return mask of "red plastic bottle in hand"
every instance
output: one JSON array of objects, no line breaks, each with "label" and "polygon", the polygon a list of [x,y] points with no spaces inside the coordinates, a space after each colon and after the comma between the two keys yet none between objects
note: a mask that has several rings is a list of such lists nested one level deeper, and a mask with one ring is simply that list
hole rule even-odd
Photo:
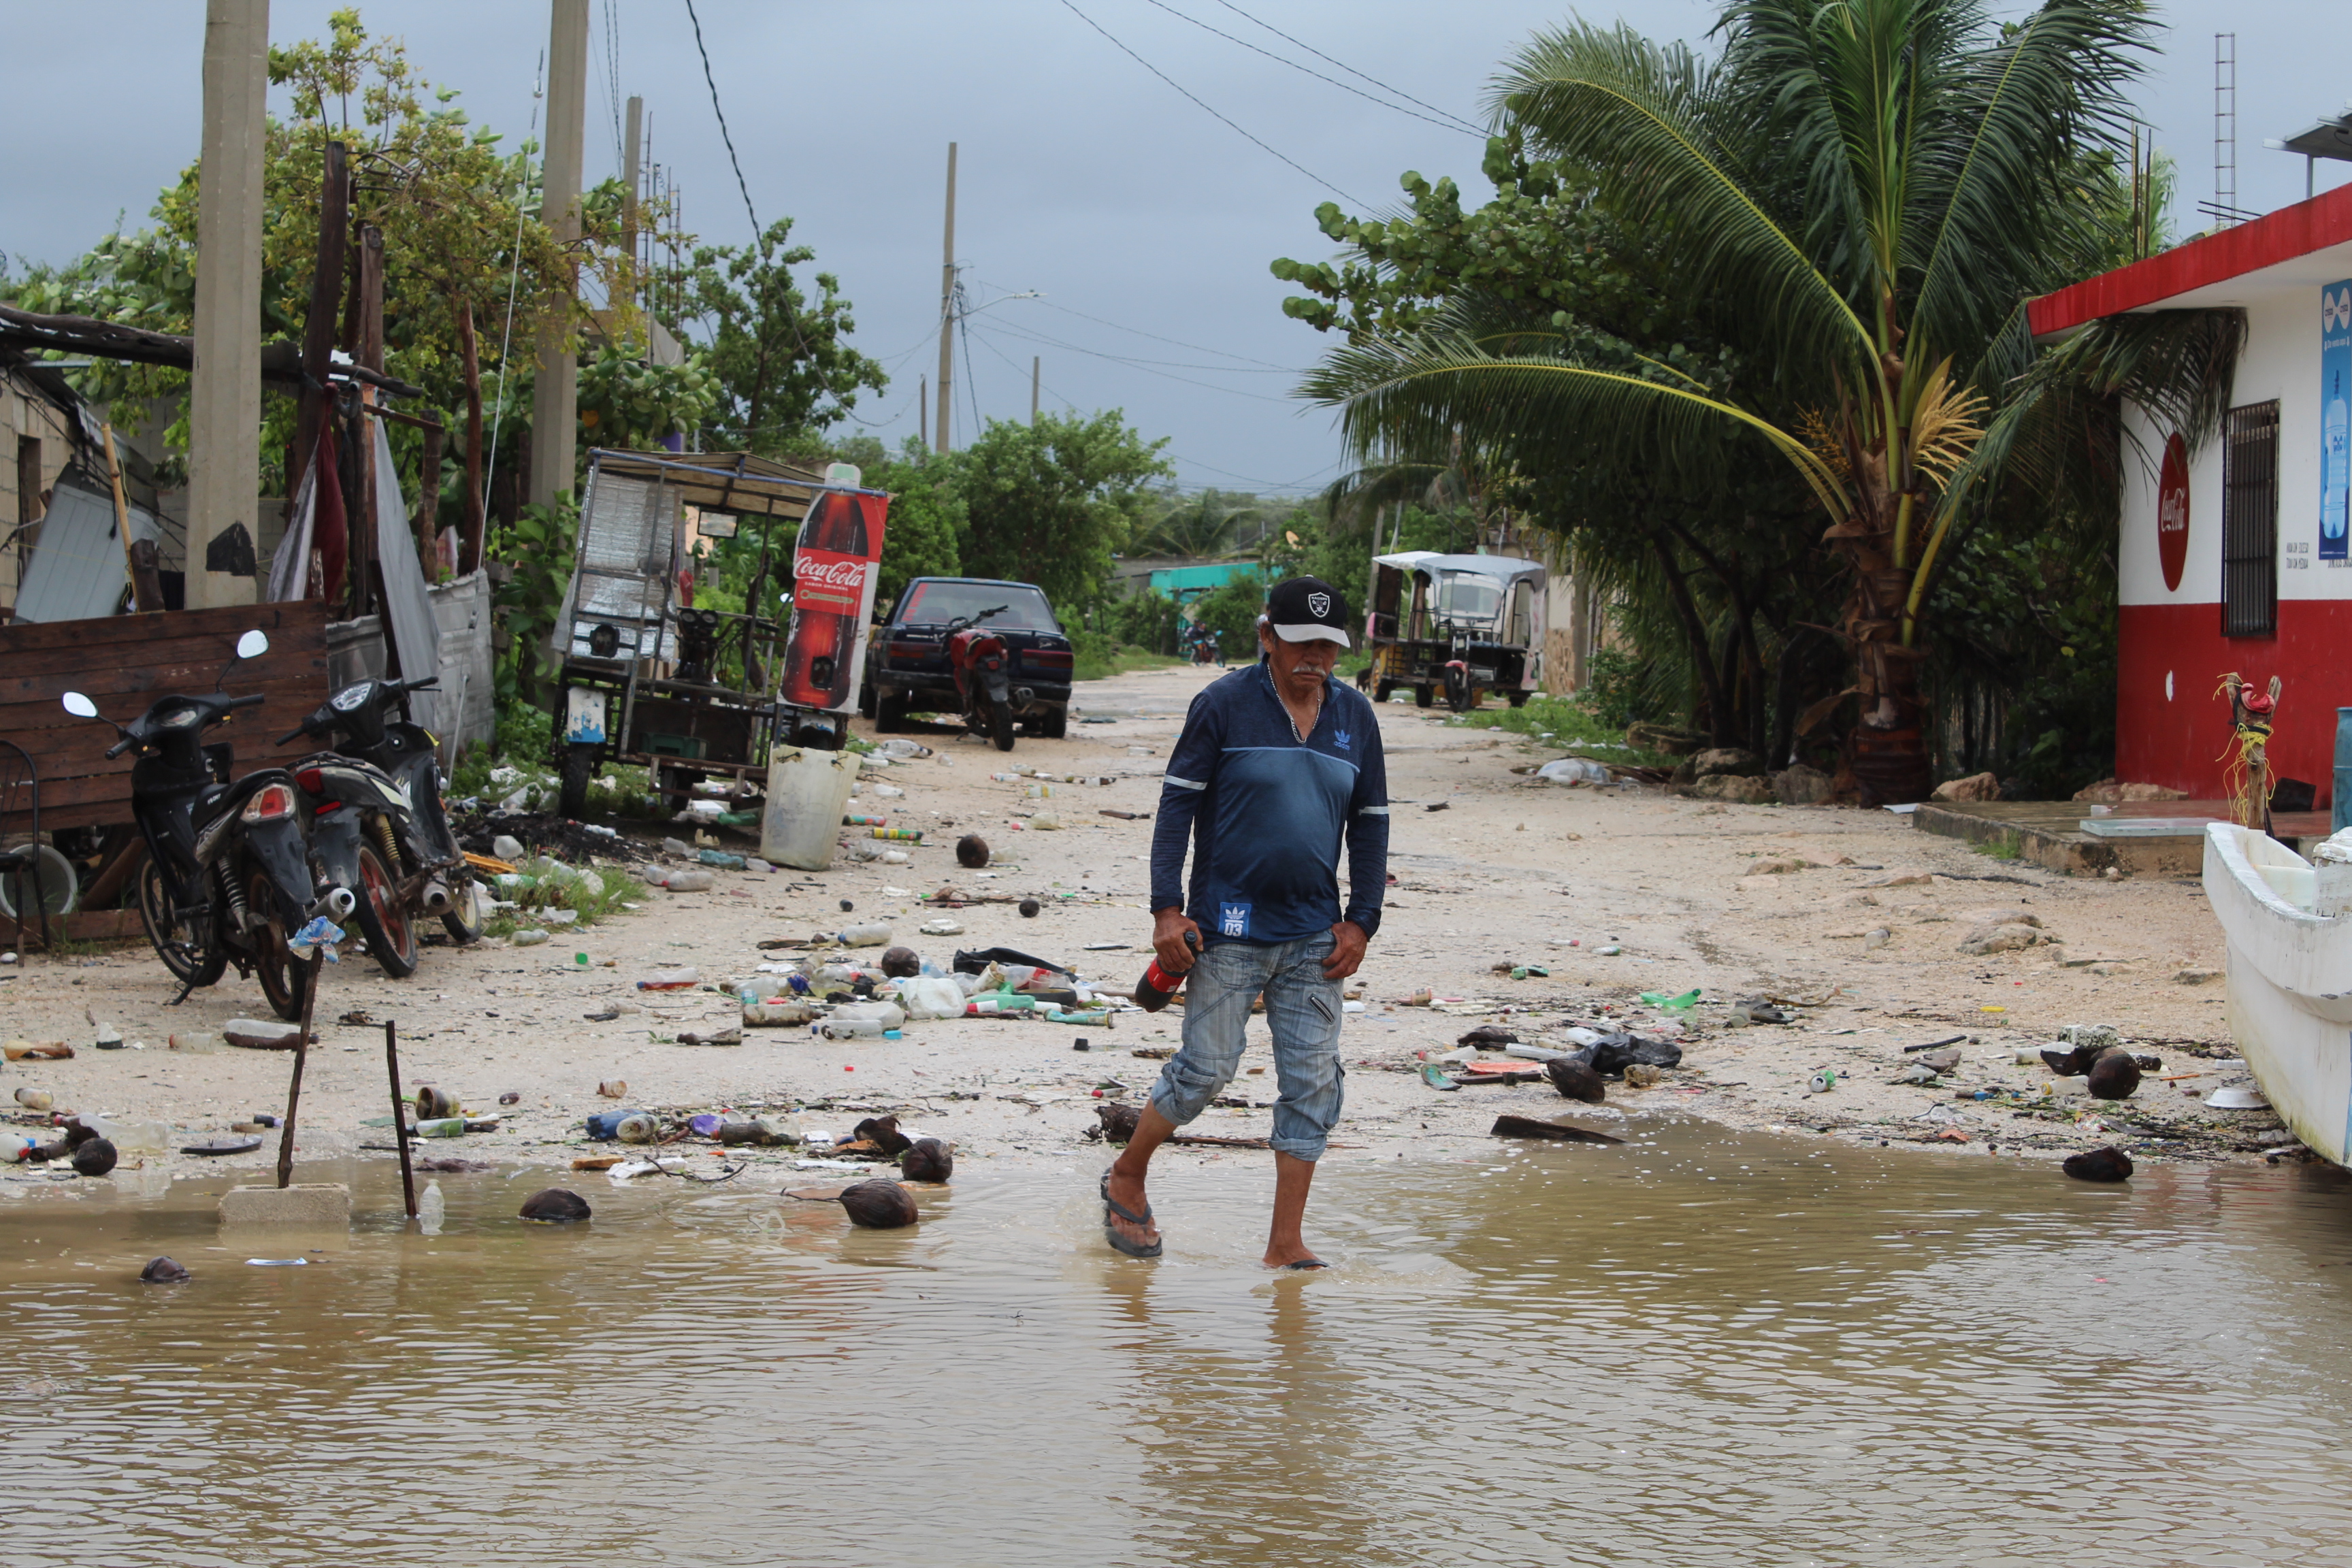
[{"label": "red plastic bottle in hand", "polygon": [[[1156,955],[1134,990],[1133,1000],[1148,1013],[1162,1010],[1183,984],[1189,970],[1181,973],[1171,974],[1164,970]],[[1184,933],[1185,941],[1197,955],[1201,946],[1197,932],[1189,931]]]},{"label": "red plastic bottle in hand", "polygon": [[782,686],[782,700],[795,706],[823,710],[837,709],[845,703],[857,673],[855,666],[867,576],[873,563],[862,496],[845,490],[820,491],[804,519],[794,553],[794,604]]}]

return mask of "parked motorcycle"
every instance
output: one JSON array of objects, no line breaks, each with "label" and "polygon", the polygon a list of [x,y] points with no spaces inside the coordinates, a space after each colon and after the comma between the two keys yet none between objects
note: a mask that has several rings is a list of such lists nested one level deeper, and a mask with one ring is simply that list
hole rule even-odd
[{"label": "parked motorcycle", "polygon": [[435,736],[401,714],[406,693],[437,686],[437,677],[407,681],[364,680],[336,692],[278,742],[310,735],[334,749],[297,763],[295,776],[321,804],[313,816],[313,841],[331,875],[350,874],[360,900],[356,916],[372,954],[395,978],[413,973],[419,954],[414,919],[438,917],[453,939],[465,943],[479,938],[485,902],[446,815]]},{"label": "parked motorcycle", "polygon": [[949,621],[944,633],[950,668],[968,726],[973,732],[988,735],[999,751],[1010,752],[1014,744],[1008,651],[1003,637],[983,628],[981,623],[1009,609],[1005,605]]},{"label": "parked motorcycle", "polygon": [[[140,718],[126,725],[109,720],[121,738],[104,753],[109,760],[134,751],[131,806],[149,852],[138,886],[139,908],[149,939],[166,968],[183,983],[182,1000],[196,986],[216,984],[230,964],[257,979],[275,1013],[290,1022],[302,1016],[302,983],[288,938],[316,916],[340,921],[352,910],[353,897],[344,885],[316,893],[304,832],[303,805],[295,779],[283,768],[263,768],[231,782],[234,752],[226,742],[205,744],[203,733],[240,710],[263,704],[265,696],[228,697],[218,689],[231,664],[268,651],[268,637],[257,630],[245,633],[211,694],[159,696]],[[93,700],[80,692],[67,692],[62,705],[77,717],[104,720]]]},{"label": "parked motorcycle", "polygon": [[1193,624],[1188,626],[1181,639],[1181,650],[1194,666],[1223,666],[1221,646],[1221,634],[1213,629]]}]

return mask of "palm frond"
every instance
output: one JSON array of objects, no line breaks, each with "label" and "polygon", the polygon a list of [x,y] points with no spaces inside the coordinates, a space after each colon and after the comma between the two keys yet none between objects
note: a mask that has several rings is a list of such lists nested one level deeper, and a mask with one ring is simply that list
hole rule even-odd
[{"label": "palm frond", "polygon": [[1531,433],[1633,466],[1654,465],[1695,475],[1725,430],[1744,428],[1764,438],[1790,463],[1834,520],[1845,516],[1848,503],[1835,476],[1801,439],[1747,408],[1699,391],[1559,358],[1491,355],[1465,334],[1440,327],[1408,338],[1371,340],[1338,348],[1300,384],[1303,397],[1342,410],[1342,430],[1358,453],[1385,452],[1426,458],[1460,436],[1475,443],[1525,442]]},{"label": "palm frond", "polygon": [[1610,30],[1579,23],[1538,35],[1504,66],[1490,93],[1494,110],[1523,127],[1534,145],[1591,174],[1599,199],[1629,223],[1673,231],[1679,285],[1739,318],[1804,367],[1819,366],[1825,348],[1860,362],[1874,355],[1870,333],[1840,289],[1814,265],[1797,237],[1769,212],[1731,143],[1717,134],[1716,121],[1727,114],[1710,68],[1680,45],[1660,46],[1622,26]]}]

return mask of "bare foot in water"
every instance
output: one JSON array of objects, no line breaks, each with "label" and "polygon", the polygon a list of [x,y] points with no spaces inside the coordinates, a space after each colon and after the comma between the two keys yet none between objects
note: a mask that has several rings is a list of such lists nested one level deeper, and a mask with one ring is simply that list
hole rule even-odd
[{"label": "bare foot in water", "polygon": [[1290,1269],[1301,1271],[1311,1271],[1329,1267],[1299,1243],[1280,1247],[1270,1245],[1263,1260],[1268,1269]]}]

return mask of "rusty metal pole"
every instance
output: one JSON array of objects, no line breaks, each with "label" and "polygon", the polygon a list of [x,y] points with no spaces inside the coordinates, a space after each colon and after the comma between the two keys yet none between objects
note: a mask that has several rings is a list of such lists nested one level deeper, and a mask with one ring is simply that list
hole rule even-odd
[{"label": "rusty metal pole", "polygon": [[283,1189],[290,1186],[299,1103],[310,1035],[317,988],[324,957],[323,950],[315,950],[308,964],[303,1007],[286,1114],[283,1124],[278,1167],[278,1187]]},{"label": "rusty metal pole", "polygon": [[405,1213],[410,1220],[418,1217],[418,1208],[409,1142],[403,1119],[404,1106],[400,1089],[400,1073],[398,1066],[395,1021],[386,1020],[384,1026],[394,1133],[398,1150],[403,1184]]}]

